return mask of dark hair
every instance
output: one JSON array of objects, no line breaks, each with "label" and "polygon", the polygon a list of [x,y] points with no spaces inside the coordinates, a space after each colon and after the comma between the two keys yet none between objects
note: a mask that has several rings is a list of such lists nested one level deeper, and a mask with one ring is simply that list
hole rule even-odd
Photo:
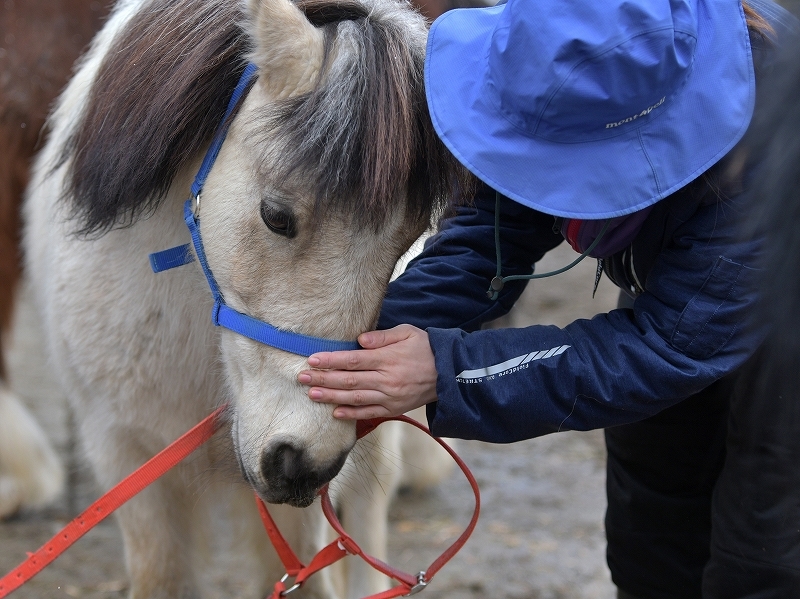
[{"label": "dark hair", "polygon": [[765,39],[769,39],[769,36],[774,35],[775,31],[774,30],[767,20],[748,4],[747,0],[742,0],[741,4],[744,12],[746,21],[749,31]]}]

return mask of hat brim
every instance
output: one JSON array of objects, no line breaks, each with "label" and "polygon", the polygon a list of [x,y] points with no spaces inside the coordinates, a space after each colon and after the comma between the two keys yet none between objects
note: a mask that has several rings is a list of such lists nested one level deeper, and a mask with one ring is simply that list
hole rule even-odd
[{"label": "hat brim", "polygon": [[742,138],[750,122],[755,100],[755,80],[748,32],[740,0],[700,0],[697,5],[699,25],[693,68],[682,89],[669,100],[658,115],[639,126],[633,126],[617,136],[595,141],[559,143],[520,131],[500,114],[485,91],[490,41],[505,5],[482,9],[458,9],[447,12],[434,22],[429,33],[425,70],[425,86],[432,120],[437,133],[456,158],[485,183],[518,202],[542,212],[566,218],[597,219],[618,217],[646,208],[692,181],[718,161]]}]

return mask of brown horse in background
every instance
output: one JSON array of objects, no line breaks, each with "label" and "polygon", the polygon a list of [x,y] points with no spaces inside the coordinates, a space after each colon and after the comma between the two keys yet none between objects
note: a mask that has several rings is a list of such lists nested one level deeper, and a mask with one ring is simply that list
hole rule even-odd
[{"label": "brown horse in background", "polygon": [[51,501],[61,492],[64,478],[63,468],[41,429],[9,389],[6,382],[6,367],[2,347],[12,320],[15,293],[21,274],[20,235],[20,209],[33,155],[41,141],[43,128],[50,106],[69,78],[74,62],[89,43],[107,13],[105,5],[95,0],[5,0],[0,7],[0,518],[12,514],[23,507],[36,507]]},{"label": "brown horse in background", "polygon": [[[29,178],[29,166],[50,106],[71,75],[73,64],[98,29],[107,10],[102,2],[82,0],[8,0],[0,6],[0,332],[6,332],[11,321],[14,293],[21,274],[20,239],[20,212],[21,198]],[[5,366],[0,348],[0,377],[5,377]]]}]

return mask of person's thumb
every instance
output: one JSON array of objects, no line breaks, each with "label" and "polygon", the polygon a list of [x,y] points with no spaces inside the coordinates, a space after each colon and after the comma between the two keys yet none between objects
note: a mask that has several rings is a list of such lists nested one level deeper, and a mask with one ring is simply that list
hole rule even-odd
[{"label": "person's thumb", "polygon": [[409,338],[416,329],[410,325],[402,324],[391,329],[385,330],[367,332],[360,335],[358,341],[361,346],[366,349],[375,349],[387,346]]}]

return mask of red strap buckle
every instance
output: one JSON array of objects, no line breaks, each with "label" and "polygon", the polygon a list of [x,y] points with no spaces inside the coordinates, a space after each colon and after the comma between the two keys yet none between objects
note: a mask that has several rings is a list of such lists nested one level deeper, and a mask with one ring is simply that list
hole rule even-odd
[{"label": "red strap buckle", "polygon": [[426,572],[421,570],[417,575],[417,584],[412,587],[409,592],[406,596],[411,596],[416,594],[424,590],[428,583],[425,578]]},{"label": "red strap buckle", "polygon": [[287,573],[283,575],[283,576],[275,586],[275,590],[279,595],[280,597],[284,597],[290,594],[302,586],[302,582],[295,582],[288,588],[286,588],[285,583],[291,576]]}]

